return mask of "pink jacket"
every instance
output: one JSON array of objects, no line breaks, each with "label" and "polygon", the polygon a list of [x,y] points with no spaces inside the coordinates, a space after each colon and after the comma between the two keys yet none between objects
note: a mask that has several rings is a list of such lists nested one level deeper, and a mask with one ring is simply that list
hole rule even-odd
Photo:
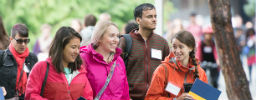
[{"label": "pink jacket", "polygon": [[42,85],[45,75],[47,63],[44,61],[38,62],[33,68],[29,76],[27,86],[25,93],[25,100],[76,100],[81,96],[87,99],[88,100],[92,100],[93,98],[93,93],[91,87],[87,78],[85,68],[82,67],[79,71],[79,72],[72,80],[69,86],[68,82],[67,84],[67,80],[64,73],[58,74],[55,70],[52,64],[51,63],[51,59],[49,58],[48,57],[47,61],[50,65],[49,66],[49,70],[47,80],[44,91],[43,96],[42,98],[40,95]]},{"label": "pink jacket", "polygon": [[84,61],[88,72],[87,75],[93,90],[94,97],[95,97],[104,85],[108,75],[110,72],[111,67],[114,63],[116,60],[116,65],[113,76],[104,92],[103,93],[100,99],[103,100],[129,100],[129,88],[127,79],[125,66],[123,61],[121,57],[120,58],[121,50],[122,49],[117,48],[113,60],[109,64],[107,63],[103,60],[103,56],[95,51],[92,47],[92,45],[90,45],[86,47],[84,46],[80,48],[81,53],[80,54],[81,57]]}]

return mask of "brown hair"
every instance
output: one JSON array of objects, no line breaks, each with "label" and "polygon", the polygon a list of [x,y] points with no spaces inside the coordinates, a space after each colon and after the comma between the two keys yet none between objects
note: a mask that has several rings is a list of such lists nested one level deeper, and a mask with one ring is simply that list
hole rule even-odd
[{"label": "brown hair", "polygon": [[7,32],[5,30],[3,23],[2,17],[0,15],[0,50],[3,50],[7,48],[10,42],[9,38],[8,37]]},{"label": "brown hair", "polygon": [[[76,32],[73,28],[69,27],[61,27],[56,33],[56,34],[51,44],[51,45],[49,53],[50,58],[51,56],[52,64],[53,64],[55,68],[58,73],[64,72],[64,67],[62,63],[63,53],[63,51],[65,47],[70,41],[72,39],[76,37],[80,39],[80,42],[82,39],[79,33]],[[68,66],[71,70],[71,73],[76,70],[80,69],[82,62],[82,61],[79,54],[76,59],[73,63],[69,63]]]},{"label": "brown hair", "polygon": [[26,25],[24,24],[19,24],[21,23],[17,24],[12,27],[11,34],[12,38],[15,38],[16,34],[18,34],[22,37],[29,37],[29,33],[28,35],[29,31]]},{"label": "brown hair", "polygon": [[97,22],[97,20],[95,16],[91,14],[90,14],[86,16],[85,15],[84,24],[86,26],[95,26],[96,22]]},{"label": "brown hair", "polygon": [[195,48],[196,44],[195,43],[195,39],[194,37],[190,32],[186,31],[180,31],[171,39],[173,40],[174,38],[179,40],[181,42],[188,46],[189,47],[194,49],[189,53],[189,57],[192,59],[192,63],[195,67],[194,78],[199,78],[197,66],[198,65],[196,61],[195,54]]}]

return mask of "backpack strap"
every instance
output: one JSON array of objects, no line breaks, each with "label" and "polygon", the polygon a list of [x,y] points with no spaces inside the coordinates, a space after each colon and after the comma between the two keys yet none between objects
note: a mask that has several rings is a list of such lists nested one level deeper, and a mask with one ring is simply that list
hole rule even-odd
[{"label": "backpack strap", "polygon": [[47,79],[49,70],[49,63],[47,61],[47,68],[45,74],[45,75],[41,89],[40,97],[41,96],[43,96],[44,88],[46,84]]},{"label": "backpack strap", "polygon": [[124,57],[124,59],[123,57],[126,67],[128,63],[128,58],[130,54],[132,46],[132,39],[130,34],[123,34],[125,35],[121,35],[125,38],[125,49],[124,54],[125,52]]},{"label": "backpack strap", "polygon": [[[103,87],[102,87],[100,91],[99,91],[94,99],[95,100],[99,100],[101,97],[103,93],[107,87],[110,81],[111,80],[114,73],[114,72],[116,65],[116,61],[115,61],[111,68],[110,73],[108,75]],[[118,67],[118,64],[117,65]]]},{"label": "backpack strap", "polygon": [[[164,64],[160,64],[164,67],[165,71],[165,77],[164,86],[166,87],[168,83],[169,70],[168,69]],[[169,98],[170,96],[170,95],[167,91],[166,93]]]}]

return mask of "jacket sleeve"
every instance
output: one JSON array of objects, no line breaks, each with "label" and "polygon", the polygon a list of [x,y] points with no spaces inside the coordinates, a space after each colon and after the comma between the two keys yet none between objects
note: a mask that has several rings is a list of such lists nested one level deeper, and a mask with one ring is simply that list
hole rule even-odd
[{"label": "jacket sleeve", "polygon": [[44,73],[46,70],[46,63],[38,62],[32,69],[32,70],[29,76],[26,88],[25,95],[25,100],[47,100],[47,99],[40,96],[41,88],[44,76],[43,74],[46,74]]},{"label": "jacket sleeve", "polygon": [[206,83],[208,83],[208,81],[207,76],[204,70],[200,67],[199,66],[199,71],[200,77],[199,75],[200,78],[199,79]]},{"label": "jacket sleeve", "polygon": [[123,72],[125,76],[124,82],[125,80],[124,84],[124,88],[122,98],[122,100],[130,100],[129,91],[129,87],[127,78],[126,74],[127,76],[126,72],[126,68],[124,63],[122,59],[121,60],[121,65],[123,68]]},{"label": "jacket sleeve", "polygon": [[85,79],[86,84],[84,90],[83,98],[84,96],[86,99],[87,100],[93,100],[93,92],[89,81],[86,75],[86,81]]},{"label": "jacket sleeve", "polygon": [[174,98],[169,98],[166,96],[164,95],[166,94],[165,89],[165,70],[163,66],[161,65],[160,64],[156,70],[155,70],[152,78],[151,83],[148,90],[146,95],[145,100],[171,100]]},{"label": "jacket sleeve", "polygon": [[202,41],[198,42],[198,44],[196,52],[196,56],[195,56],[198,60],[199,58],[199,62],[200,61],[204,60],[202,58],[202,50],[201,52],[202,48],[201,50],[202,46]]}]

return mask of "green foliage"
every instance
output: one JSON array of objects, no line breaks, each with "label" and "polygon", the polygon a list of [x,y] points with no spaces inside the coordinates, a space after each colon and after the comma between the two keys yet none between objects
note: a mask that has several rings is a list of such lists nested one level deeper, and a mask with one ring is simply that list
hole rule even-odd
[{"label": "green foliage", "polygon": [[[0,16],[3,17],[5,28],[10,35],[10,31],[13,25],[17,23],[22,23],[26,24],[29,28],[30,32],[31,43],[29,45],[30,50],[34,44],[40,33],[40,26],[46,23],[52,25],[52,33],[54,33],[62,26],[68,26],[71,22],[72,19],[76,18],[80,19],[83,24],[83,19],[86,14],[92,14],[98,17],[102,13],[106,12],[110,14],[112,18],[112,21],[116,23],[120,29],[127,22],[133,18],[133,11],[135,7],[142,3],[148,2],[153,4],[155,0],[0,0]],[[172,4],[171,7],[172,9]]]},{"label": "green foliage", "polygon": [[256,1],[254,0],[247,0],[248,3],[244,6],[244,9],[247,15],[253,17],[251,16],[255,16],[255,11],[256,3],[255,5]]}]

